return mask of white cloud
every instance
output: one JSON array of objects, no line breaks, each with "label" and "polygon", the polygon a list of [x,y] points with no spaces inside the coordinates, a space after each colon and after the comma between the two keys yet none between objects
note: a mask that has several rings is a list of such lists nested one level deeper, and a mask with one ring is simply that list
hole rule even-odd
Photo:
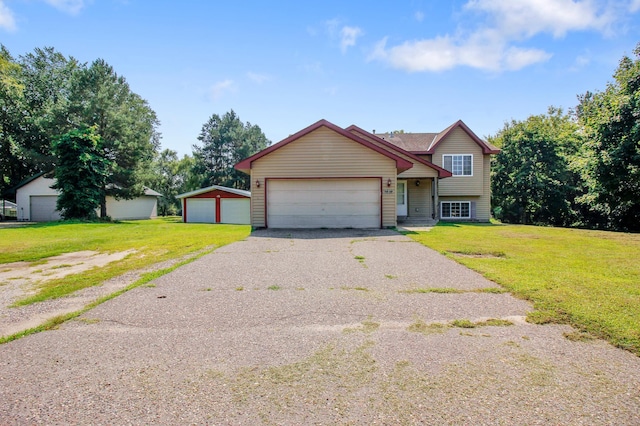
[{"label": "white cloud", "polygon": [[8,31],[16,31],[17,27],[14,16],[11,10],[6,6],[2,0],[0,0],[0,27]]},{"label": "white cloud", "polygon": [[357,38],[363,34],[363,32],[359,27],[355,27],[343,26],[340,33],[341,40],[340,43],[341,50],[344,54],[349,47],[355,46]]},{"label": "white cloud", "polygon": [[247,72],[246,74],[249,79],[258,84],[261,84],[265,82],[270,80],[272,78],[268,75],[251,72]]},{"label": "white cloud", "polygon": [[640,0],[631,0],[630,4],[629,5],[629,11],[632,13],[634,13],[640,10]]},{"label": "white cloud", "polygon": [[72,15],[76,15],[84,8],[85,4],[85,0],[44,0],[45,2],[59,10]]},{"label": "white cloud", "polygon": [[506,36],[521,37],[531,37],[539,33],[549,33],[556,37],[563,37],[568,31],[585,30],[591,30],[606,31],[616,17],[609,10],[598,7],[597,3],[591,0],[522,0],[514,1],[492,0],[471,0],[463,7],[467,10],[486,12],[494,22],[495,26]]},{"label": "white cloud", "polygon": [[[609,33],[616,20],[620,18],[618,8],[610,7],[608,2],[595,0],[521,0],[515,1],[493,0],[468,0],[463,9],[463,15],[473,18],[471,26],[460,26],[456,32],[427,39],[405,41],[394,46],[387,46],[387,38],[378,42],[369,58],[387,63],[393,67],[411,72],[428,71],[441,71],[460,66],[465,66],[488,71],[518,70],[533,64],[544,62],[551,58],[552,54],[538,48],[522,46],[523,43],[539,34],[549,34],[557,39],[573,31],[597,31],[605,34]],[[633,0],[630,7],[640,9],[640,0]]]},{"label": "white cloud", "polygon": [[216,100],[223,96],[226,93],[235,91],[236,87],[234,81],[230,79],[225,79],[227,80],[220,81],[211,86],[210,91],[210,95],[212,100]]},{"label": "white cloud", "polygon": [[414,19],[415,17],[416,21],[421,22],[424,20],[424,13],[420,11],[416,11],[414,14]]},{"label": "white cloud", "polygon": [[350,46],[351,47],[355,46],[358,38],[364,34],[362,28],[343,25],[341,20],[337,18],[325,21],[324,25],[327,32],[331,39],[339,40],[340,49],[344,55]]},{"label": "white cloud", "polygon": [[532,64],[548,60],[552,56],[541,50],[510,47],[498,40],[492,42],[485,36],[479,34],[465,41],[459,42],[448,36],[440,37],[433,39],[406,42],[401,45],[386,49],[386,38],[377,44],[370,59],[381,60],[388,63],[393,67],[411,72],[429,71],[434,72],[449,70],[458,66],[467,66],[488,71],[517,70]]}]

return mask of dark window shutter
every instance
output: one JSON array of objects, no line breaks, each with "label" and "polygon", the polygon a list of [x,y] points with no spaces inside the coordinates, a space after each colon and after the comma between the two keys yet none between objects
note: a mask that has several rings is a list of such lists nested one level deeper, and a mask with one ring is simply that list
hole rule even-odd
[{"label": "dark window shutter", "polygon": [[470,217],[473,219],[477,218],[476,217],[476,202],[472,201],[470,204]]}]

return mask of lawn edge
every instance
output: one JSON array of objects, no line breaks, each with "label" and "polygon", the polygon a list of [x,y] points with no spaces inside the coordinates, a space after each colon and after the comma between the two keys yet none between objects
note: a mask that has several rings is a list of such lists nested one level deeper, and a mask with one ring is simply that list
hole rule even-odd
[{"label": "lawn edge", "polygon": [[186,258],[171,266],[157,270],[144,273],[137,280],[123,288],[104,296],[98,298],[81,309],[51,318],[46,321],[41,325],[6,336],[0,336],[0,345],[34,334],[44,331],[56,329],[62,324],[70,320],[78,317],[103,303],[115,298],[129,291],[145,284],[171,272],[204,256],[213,252],[223,246],[217,246],[211,248],[184,255]]}]

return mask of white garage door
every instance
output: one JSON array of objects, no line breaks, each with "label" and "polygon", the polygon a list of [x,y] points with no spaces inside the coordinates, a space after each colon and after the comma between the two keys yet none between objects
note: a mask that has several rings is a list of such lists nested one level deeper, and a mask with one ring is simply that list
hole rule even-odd
[{"label": "white garage door", "polygon": [[381,228],[380,181],[377,179],[296,179],[294,180],[270,180],[268,184],[267,205],[267,227],[274,228]]},{"label": "white garage door", "polygon": [[61,219],[60,212],[56,210],[57,196],[53,195],[54,196],[30,196],[30,220],[38,222],[55,221]]},{"label": "white garage door", "polygon": [[211,198],[187,198],[186,221],[188,223],[215,223],[216,200]]},{"label": "white garage door", "polygon": [[238,224],[250,224],[250,199],[246,198],[223,198],[221,201],[221,223]]}]

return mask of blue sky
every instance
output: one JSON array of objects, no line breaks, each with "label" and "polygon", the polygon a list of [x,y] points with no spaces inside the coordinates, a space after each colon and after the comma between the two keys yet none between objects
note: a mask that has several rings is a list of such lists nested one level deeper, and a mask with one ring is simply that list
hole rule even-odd
[{"label": "blue sky", "polygon": [[87,63],[102,57],[127,79],[133,91],[147,100],[161,121],[162,146],[189,155],[203,124],[210,116],[234,109],[242,121],[259,125],[273,143],[323,118],[343,127],[354,124],[371,131],[439,132],[460,118],[481,137],[495,134],[508,121],[546,112],[548,106],[575,107],[579,93],[604,89],[623,55],[631,55],[640,38],[640,0],[492,0],[298,1],[40,0],[0,0],[0,40],[15,57],[39,47],[52,46],[62,53]]}]

